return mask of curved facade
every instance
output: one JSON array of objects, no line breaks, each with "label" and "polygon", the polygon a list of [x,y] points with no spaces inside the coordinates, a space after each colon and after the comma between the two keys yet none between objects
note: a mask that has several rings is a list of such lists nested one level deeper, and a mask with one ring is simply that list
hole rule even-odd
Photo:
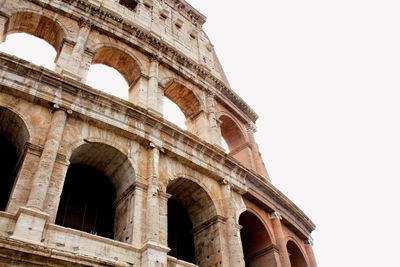
[{"label": "curved facade", "polygon": [[[202,29],[206,18],[183,0],[19,0],[0,0],[0,40],[4,42],[11,33],[26,33],[43,39],[57,51],[54,70],[43,68],[11,55],[0,53],[0,152],[2,175],[0,179],[0,266],[154,266],[176,267],[185,266],[316,267],[310,236],[315,226],[301,210],[271,184],[253,136],[257,115],[241,98],[232,91],[215,54],[212,44]],[[123,100],[84,85],[91,64],[103,64],[118,70],[129,86],[129,100]],[[185,116],[186,131],[163,119],[163,100],[165,96],[174,102]],[[226,142],[229,152],[221,147],[222,138]]]}]

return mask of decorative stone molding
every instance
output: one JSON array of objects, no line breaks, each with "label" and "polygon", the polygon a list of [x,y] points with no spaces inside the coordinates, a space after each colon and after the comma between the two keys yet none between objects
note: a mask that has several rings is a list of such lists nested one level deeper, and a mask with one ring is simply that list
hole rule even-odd
[{"label": "decorative stone molding", "polygon": [[[103,7],[100,7],[83,0],[73,0],[69,2],[69,7],[63,7],[71,11],[71,6],[84,13],[81,14],[89,14],[98,20],[103,21],[112,20],[116,23],[121,24],[118,28],[131,34],[140,40],[156,48],[173,61],[177,62],[194,73],[198,73],[199,69],[203,68],[202,65],[195,62],[161,39],[148,31],[127,21],[119,15]],[[242,112],[252,121],[254,122],[258,119],[258,115],[231,89],[222,81],[207,71],[207,77],[206,82],[210,83],[213,89],[214,88],[231,101]],[[43,0],[27,0],[41,6],[53,9],[58,12],[65,12],[61,6],[56,6],[51,3],[44,5]],[[108,31],[108,34],[114,35],[116,34],[101,27],[100,23],[92,26],[101,32]],[[80,14],[76,14],[78,21],[82,15]],[[195,13],[190,12],[191,16],[193,17]],[[200,84],[199,88],[204,88]],[[174,67],[173,65],[169,65],[169,67]],[[128,42],[127,40],[123,40],[124,42]],[[235,112],[239,116],[239,112]]]}]

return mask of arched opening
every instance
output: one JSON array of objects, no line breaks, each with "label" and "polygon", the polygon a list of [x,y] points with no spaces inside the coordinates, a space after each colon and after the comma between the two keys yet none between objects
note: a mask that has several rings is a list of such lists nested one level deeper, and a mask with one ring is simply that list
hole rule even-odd
[{"label": "arched opening", "polygon": [[291,263],[291,267],[306,267],[308,266],[303,254],[299,248],[296,244],[296,243],[290,240],[287,244],[287,249],[289,254],[289,258]]},{"label": "arched opening", "polygon": [[41,65],[49,69],[54,69],[57,55],[61,48],[65,35],[63,30],[58,23],[51,19],[41,15],[29,12],[20,12],[12,15],[9,19],[5,31],[6,41],[0,46],[2,51],[16,56],[38,65]]},{"label": "arched opening", "polygon": [[246,143],[245,137],[244,136],[241,130],[234,120],[229,117],[225,115],[221,115],[220,119],[221,123],[220,127],[221,129],[221,134],[228,148],[230,153],[234,152]]},{"label": "arched opening", "polygon": [[56,221],[56,223],[62,226],[79,230],[108,238],[114,238],[114,223],[115,209],[114,205],[115,197],[115,191],[112,184],[107,176],[103,173],[95,168],[86,165],[74,164],[69,167],[67,173]]},{"label": "arched opening", "polygon": [[126,218],[126,211],[129,201],[123,198],[124,194],[133,185],[135,177],[135,173],[128,158],[120,151],[108,145],[100,143],[88,143],[81,146],[74,150],[71,156],[71,164],[68,169],[56,218],[56,224],[63,226],[109,238],[115,239],[119,241],[128,242],[131,235]]},{"label": "arched opening", "polygon": [[48,69],[55,70],[55,65],[56,51],[52,46],[45,41],[41,39],[31,35],[23,33],[14,33],[16,34],[11,34],[7,37],[6,41],[0,44],[0,51],[20,58],[30,62],[37,65],[42,66]]},{"label": "arched opening", "polygon": [[221,122],[220,127],[222,137],[226,144],[228,148],[229,154],[239,161],[245,166],[249,168],[254,168],[253,163],[253,158],[251,148],[248,142],[247,142],[244,134],[239,126],[232,118],[224,114],[219,117]]},{"label": "arched opening", "polygon": [[167,120],[173,123],[179,127],[183,129],[187,129],[186,128],[185,122],[186,120],[184,115],[178,106],[168,98],[164,96],[164,101],[163,106],[164,110],[163,113],[163,117]]},{"label": "arched opening", "polygon": [[188,262],[195,263],[195,253],[193,233],[192,234],[193,227],[192,223],[188,214],[184,207],[176,200],[173,198],[168,199],[168,246],[171,250],[170,249],[169,255]]},{"label": "arched opening", "polygon": [[92,60],[92,64],[89,70],[86,83],[96,88],[126,100],[128,100],[129,90],[135,90],[135,86],[139,86],[139,80],[141,76],[141,71],[139,65],[133,57],[127,53],[117,48],[105,46],[98,49],[95,54]]},{"label": "arched opening", "polygon": [[19,170],[19,168],[25,154],[25,145],[29,138],[29,134],[27,128],[21,118],[9,110],[4,108],[0,108],[0,170],[1,168],[0,177],[0,211],[5,211]]},{"label": "arched opening", "polygon": [[187,179],[179,178],[171,182],[167,188],[167,193],[172,194],[168,202],[168,245],[171,249],[169,255],[178,259],[202,266],[213,266],[222,261],[221,248],[220,225],[220,221],[213,202],[209,195],[204,189],[194,182]]},{"label": "arched opening", "polygon": [[115,69],[110,67],[103,64],[95,64],[90,66],[86,80],[86,84],[92,87],[102,91],[118,97],[125,100],[128,100],[129,85],[123,76]]},{"label": "arched opening", "polygon": [[165,87],[164,94],[164,117],[182,128],[194,133],[198,131],[196,128],[196,121],[198,116],[202,110],[200,102],[196,95],[190,90],[186,87],[181,84],[174,81],[169,81]]},{"label": "arched opening", "polygon": [[246,212],[242,213],[239,219],[239,223],[242,227],[241,231],[241,235],[242,245],[245,263],[245,267],[256,267],[260,266],[267,267],[273,267],[277,266],[274,249],[271,239],[265,227],[258,217],[249,211],[244,211]]}]

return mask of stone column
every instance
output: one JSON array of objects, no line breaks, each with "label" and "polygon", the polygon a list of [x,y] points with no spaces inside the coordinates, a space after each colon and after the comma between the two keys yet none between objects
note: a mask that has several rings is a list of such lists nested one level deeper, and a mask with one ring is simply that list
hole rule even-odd
[{"label": "stone column", "polygon": [[49,184],[62,136],[67,117],[67,111],[60,108],[57,104],[53,106],[55,109],[51,121],[42,153],[35,173],[31,185],[31,190],[26,207],[21,207],[16,215],[18,217],[14,232],[11,238],[39,244],[43,241],[42,238],[45,224],[48,220],[49,216],[43,209],[47,194]]},{"label": "stone column", "polygon": [[171,196],[170,194],[162,192],[159,192],[160,209],[159,220],[160,229],[159,230],[160,235],[159,238],[160,243],[164,245],[164,246],[168,246],[168,200]]},{"label": "stone column", "polygon": [[257,173],[264,177],[268,180],[270,180],[264,164],[261,157],[258,146],[255,140],[254,135],[256,129],[254,125],[247,125],[247,133],[251,147],[254,165],[255,165],[255,169]]},{"label": "stone column", "polygon": [[91,22],[87,20],[81,19],[79,23],[80,28],[77,39],[71,53],[70,49],[71,44],[65,43],[62,48],[58,57],[57,62],[57,69],[61,69],[60,70],[62,74],[76,80],[80,81],[84,81],[86,78],[86,72],[83,74],[81,70],[81,63],[91,29]]},{"label": "stone column", "polygon": [[244,266],[244,256],[243,252],[242,247],[240,232],[241,226],[236,223],[236,210],[233,203],[232,204],[233,199],[231,186],[227,182],[222,184],[223,201],[225,210],[227,217],[226,226],[228,250],[229,250],[230,266],[235,267]]},{"label": "stone column", "polygon": [[210,140],[212,144],[221,147],[221,141],[222,137],[220,129],[217,110],[215,106],[215,96],[212,92],[207,92],[206,101],[206,103],[208,114],[209,130]]},{"label": "stone column", "polygon": [[157,147],[151,147],[149,151],[148,167],[149,177],[149,181],[147,193],[147,205],[146,222],[148,227],[147,232],[146,241],[158,242],[159,238],[159,222],[158,224],[159,216],[159,202],[158,189],[159,175],[158,168],[160,152]]},{"label": "stone column", "polygon": [[276,244],[279,251],[281,267],[291,267],[289,256],[286,245],[286,242],[281,223],[282,216],[278,212],[274,212],[269,215],[273,226],[274,235],[276,240]]},{"label": "stone column", "polygon": [[134,197],[132,205],[133,213],[133,225],[132,240],[132,244],[136,246],[136,247],[140,247],[142,246],[143,218],[143,200],[146,187],[144,184],[137,182],[136,183],[134,191]]},{"label": "stone column", "polygon": [[305,243],[305,248],[310,265],[310,267],[318,267],[317,263],[313,250],[312,245],[312,241],[310,240],[306,242]]},{"label": "stone column", "polygon": [[167,253],[169,248],[160,243],[160,211],[159,188],[159,167],[160,149],[151,143],[148,156],[148,186],[146,202],[147,206],[146,213],[146,233],[144,245],[141,250],[142,254],[142,266],[167,266]]},{"label": "stone column", "polygon": [[154,113],[157,115],[162,116],[162,112],[163,108],[162,102],[163,93],[161,89],[159,88],[158,83],[159,65],[161,62],[161,57],[157,56],[152,56],[151,59],[149,73],[148,87],[147,94],[147,106],[149,111]]},{"label": "stone column", "polygon": [[47,135],[42,154],[40,158],[38,169],[37,169],[33,178],[32,187],[29,197],[26,207],[38,210],[42,210],[47,193],[48,187],[55,161],[58,151],[67,117],[67,111],[61,108],[57,105],[55,105],[55,110],[52,117],[49,130]]},{"label": "stone column", "polygon": [[8,18],[0,15],[0,43],[4,42],[6,38],[6,34],[7,28]]}]

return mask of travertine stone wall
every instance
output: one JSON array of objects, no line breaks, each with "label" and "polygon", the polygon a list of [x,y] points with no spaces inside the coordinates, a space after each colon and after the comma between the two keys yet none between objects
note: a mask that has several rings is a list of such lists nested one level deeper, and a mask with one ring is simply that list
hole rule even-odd
[{"label": "travertine stone wall", "polygon": [[[13,144],[20,159],[15,168],[14,184],[6,209],[0,212],[0,266],[30,266],[46,264],[52,266],[206,266],[240,266],[317,267],[309,236],[315,227],[304,213],[271,184],[253,136],[257,115],[231,90],[217,59],[211,43],[202,29],[205,17],[184,1],[141,0],[133,11],[114,0],[52,0],[30,0],[22,1],[0,0],[0,41],[6,40],[6,35],[17,32],[25,32],[43,39],[52,45],[57,52],[55,71],[48,70],[12,56],[0,53],[0,137]],[[68,170],[71,166],[78,164],[93,167],[109,178],[115,192],[113,238],[107,238],[94,234],[55,224]],[[186,210],[193,226],[195,262],[189,263],[168,254],[168,200],[171,196]],[[129,85],[129,100],[125,101],[93,89],[84,84],[90,65],[98,63],[108,65],[121,73]],[[242,233],[252,231],[247,225],[245,230],[239,224],[244,213],[253,214],[266,237],[262,239],[256,255],[247,255],[243,248]],[[187,130],[182,130],[163,119],[163,97],[168,97],[179,106],[186,118]],[[221,147],[221,137],[227,141],[230,151],[225,152]],[[296,252],[295,262],[290,262],[288,250]]]}]

